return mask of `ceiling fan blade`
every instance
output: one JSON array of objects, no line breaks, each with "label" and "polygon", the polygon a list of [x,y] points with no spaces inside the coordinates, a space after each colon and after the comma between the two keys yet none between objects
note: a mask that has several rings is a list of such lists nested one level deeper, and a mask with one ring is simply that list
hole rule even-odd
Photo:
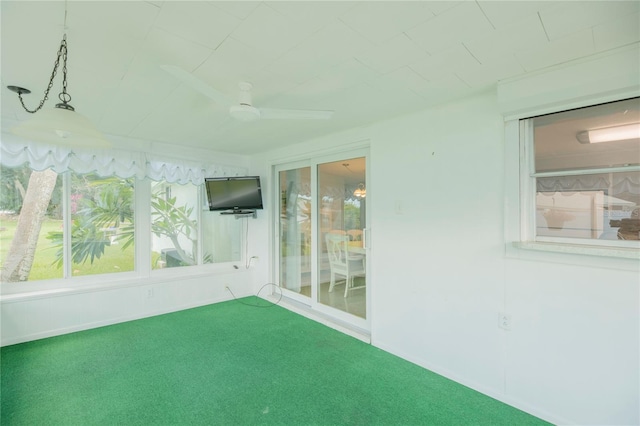
[{"label": "ceiling fan blade", "polygon": [[227,107],[235,104],[233,100],[196,77],[192,74],[179,67],[170,65],[161,65],[162,69],[176,78],[183,83],[191,87],[197,91],[212,99],[218,105]]},{"label": "ceiling fan blade", "polygon": [[259,108],[261,119],[307,119],[311,120],[324,119],[330,119],[335,111],[327,110],[308,110],[286,109]]}]

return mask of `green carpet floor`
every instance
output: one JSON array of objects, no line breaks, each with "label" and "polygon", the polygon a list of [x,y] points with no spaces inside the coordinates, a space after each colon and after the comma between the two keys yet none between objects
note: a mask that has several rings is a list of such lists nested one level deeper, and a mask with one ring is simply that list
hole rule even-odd
[{"label": "green carpet floor", "polygon": [[[2,348],[1,353],[1,425],[177,425],[188,424],[233,425],[273,424],[290,425],[511,425],[546,424],[541,420],[341,333],[279,307],[258,308],[231,301],[194,309]],[[244,302],[258,302],[253,297]]]}]

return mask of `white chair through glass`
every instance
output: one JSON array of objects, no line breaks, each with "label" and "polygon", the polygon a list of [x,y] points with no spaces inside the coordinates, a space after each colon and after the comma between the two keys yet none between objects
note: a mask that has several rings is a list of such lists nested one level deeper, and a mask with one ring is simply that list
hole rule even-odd
[{"label": "white chair through glass", "polygon": [[355,286],[355,277],[365,277],[365,256],[361,254],[357,254],[349,253],[349,236],[330,232],[325,236],[331,272],[329,292],[332,292],[336,282],[336,276],[343,276],[345,279],[345,290],[344,297],[348,296],[349,291],[365,287],[365,284]]}]

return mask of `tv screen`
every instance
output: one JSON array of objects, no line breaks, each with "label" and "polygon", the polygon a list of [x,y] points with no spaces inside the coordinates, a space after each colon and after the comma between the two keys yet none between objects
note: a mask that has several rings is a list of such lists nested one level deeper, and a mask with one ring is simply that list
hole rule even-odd
[{"label": "tv screen", "polygon": [[210,211],[232,211],[239,212],[248,210],[263,209],[260,179],[258,176],[240,177],[206,178],[205,184],[209,207]]}]

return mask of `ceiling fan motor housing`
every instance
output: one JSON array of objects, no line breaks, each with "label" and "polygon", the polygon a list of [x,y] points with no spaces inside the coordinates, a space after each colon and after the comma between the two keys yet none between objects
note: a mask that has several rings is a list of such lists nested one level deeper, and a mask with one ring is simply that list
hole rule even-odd
[{"label": "ceiling fan motor housing", "polygon": [[230,107],[229,112],[232,117],[233,118],[240,121],[254,121],[260,119],[260,111],[256,108],[250,105],[242,104],[238,105],[234,105]]},{"label": "ceiling fan motor housing", "polygon": [[256,108],[252,106],[252,93],[251,95],[252,84],[247,82],[240,82],[239,87],[240,91],[239,96],[239,105],[234,105],[230,107],[230,114],[232,118],[241,121],[254,121],[260,119],[260,111]]}]

